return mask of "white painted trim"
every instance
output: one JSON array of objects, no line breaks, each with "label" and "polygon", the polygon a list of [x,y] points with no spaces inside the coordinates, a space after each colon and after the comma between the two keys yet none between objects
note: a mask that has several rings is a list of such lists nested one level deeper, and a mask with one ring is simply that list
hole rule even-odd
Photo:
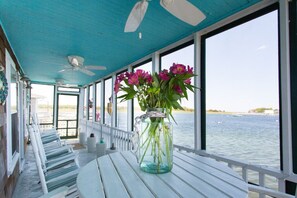
[{"label": "white painted trim", "polygon": [[61,91],[57,91],[57,94],[61,94],[70,95],[79,95],[80,94],[80,90],[79,92],[69,92]]},{"label": "white painted trim", "polygon": [[117,110],[116,105],[117,103],[116,99],[116,95],[114,93],[113,87],[116,80],[116,76],[115,74],[113,75],[112,76],[111,92],[112,96],[111,94],[112,100],[112,112],[111,121],[112,125],[110,126],[115,127],[116,125],[116,116]]},{"label": "white painted trim", "polygon": [[101,82],[101,101],[100,101],[101,103],[100,108],[101,106],[100,113],[101,118],[100,122],[102,125],[105,121],[105,118],[104,113],[105,109],[104,111],[105,103],[105,92],[104,94],[105,86],[105,81],[104,78]]},{"label": "white painted trim", "polygon": [[291,174],[293,169],[292,167],[293,163],[292,154],[292,130],[291,125],[292,127],[291,116],[291,106],[290,83],[290,53],[289,46],[290,48],[289,37],[289,13],[288,8],[289,8],[287,0],[281,0],[280,3],[280,7],[279,11],[280,15],[280,45],[280,65],[281,75],[280,77],[281,85],[280,89],[281,93],[281,97],[282,105],[281,103],[282,127],[282,143],[283,147],[282,151],[283,159],[283,171],[287,174]]},{"label": "white painted trim", "polygon": [[87,90],[86,94],[87,93],[84,99],[86,103],[86,120],[89,120],[89,97],[90,89],[90,85],[87,85],[86,90]]},{"label": "white painted trim", "polygon": [[[194,94],[194,110],[195,108],[194,117],[195,122],[194,129],[195,133],[194,134],[194,149],[197,150],[201,150],[201,91],[200,89],[196,89],[195,93]],[[201,35],[197,32],[194,37],[194,71],[197,76],[194,77],[194,85],[198,88],[201,88]]]},{"label": "white painted trim", "polygon": [[92,96],[93,100],[92,115],[92,121],[95,122],[96,120],[96,113],[95,115],[96,107],[96,101],[95,103],[96,99],[96,83],[94,83],[92,84],[93,88],[93,92]]},{"label": "white painted trim", "polygon": [[[133,120],[133,109],[132,100],[128,100],[127,103],[128,114],[127,117],[128,129],[126,130],[131,131],[134,129],[134,128],[132,124]],[[128,68],[128,72],[129,72],[133,71],[133,67],[130,65]]]},{"label": "white painted trim", "polygon": [[13,174],[13,172],[17,163],[19,160],[20,155],[19,154],[18,152],[15,152],[12,157],[11,163],[8,169],[7,170],[7,175],[8,177]]},{"label": "white painted trim", "polygon": [[[79,97],[79,120],[83,120],[84,119],[83,116],[84,100],[84,88],[80,88]],[[81,128],[80,125],[79,128]]]},{"label": "white painted trim", "polygon": [[158,73],[160,69],[160,54],[157,50],[156,52],[152,54],[152,73],[156,72]]},{"label": "white painted trim", "polygon": [[24,133],[25,128],[24,119],[25,115],[24,115],[26,102],[25,101],[25,96],[24,83],[20,81],[18,83],[18,97],[19,95],[18,102],[18,109],[19,131],[19,155],[20,153],[19,162],[19,171],[22,172],[25,159],[24,142],[24,137],[25,131]]},{"label": "white painted trim", "polygon": [[57,128],[57,124],[58,112],[58,104],[57,106],[58,102],[58,86],[56,85],[54,85],[54,118],[53,122],[54,122],[53,124],[54,128]]},{"label": "white painted trim", "polygon": [[6,48],[5,50],[6,62],[6,75],[8,86],[8,93],[6,101],[6,117],[7,121],[6,126],[7,126],[6,130],[7,142],[6,148],[7,154],[7,175],[8,177],[12,174],[15,167],[19,159],[19,154],[17,151],[14,153],[12,153],[12,143],[11,114],[11,96],[10,92],[11,88],[11,67],[13,67],[16,71],[16,67],[15,64]]}]

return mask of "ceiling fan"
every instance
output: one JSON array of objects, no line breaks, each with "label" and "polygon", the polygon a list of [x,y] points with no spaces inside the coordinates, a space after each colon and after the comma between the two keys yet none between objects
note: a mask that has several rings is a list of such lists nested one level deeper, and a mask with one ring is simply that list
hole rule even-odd
[{"label": "ceiling fan", "polygon": [[80,87],[76,84],[66,84],[64,80],[65,79],[58,78],[56,79],[55,80],[55,84],[58,86],[70,88],[75,88]]},{"label": "ceiling fan", "polygon": [[89,70],[106,70],[106,67],[104,66],[97,66],[91,65],[85,66],[84,63],[84,58],[80,56],[74,55],[70,55],[72,56],[67,56],[68,60],[68,61],[70,65],[65,67],[65,68],[59,71],[59,72],[72,71],[79,71],[90,76],[94,76],[96,74],[93,72]]},{"label": "ceiling fan", "polygon": [[[160,5],[170,13],[179,19],[191,25],[195,26],[205,19],[206,17],[200,10],[188,1],[186,0],[160,0]],[[136,31],[143,19],[148,7],[148,0],[139,0],[134,6],[127,19],[124,32],[132,32]]]}]

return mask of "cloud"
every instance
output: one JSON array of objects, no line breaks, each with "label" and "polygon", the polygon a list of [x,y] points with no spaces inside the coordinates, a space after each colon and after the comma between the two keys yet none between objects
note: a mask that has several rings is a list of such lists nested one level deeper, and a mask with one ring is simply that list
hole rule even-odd
[{"label": "cloud", "polygon": [[266,45],[262,45],[260,46],[256,49],[257,51],[264,50],[268,47]]}]

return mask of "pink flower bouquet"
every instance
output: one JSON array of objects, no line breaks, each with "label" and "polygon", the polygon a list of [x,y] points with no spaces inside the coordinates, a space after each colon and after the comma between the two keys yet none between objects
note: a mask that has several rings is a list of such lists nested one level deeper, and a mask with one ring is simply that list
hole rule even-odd
[{"label": "pink flower bouquet", "polygon": [[158,74],[157,73],[151,74],[139,69],[134,72],[127,72],[123,74],[118,75],[114,86],[114,90],[116,94],[121,90],[126,93],[117,98],[122,98],[122,102],[137,97],[141,110],[144,111],[149,108],[163,108],[167,109],[169,114],[171,115],[173,109],[183,109],[180,104],[181,98],[188,98],[187,90],[194,92],[194,87],[191,83],[191,78],[194,76],[192,67],[174,63],[170,68],[169,71],[165,69]]}]

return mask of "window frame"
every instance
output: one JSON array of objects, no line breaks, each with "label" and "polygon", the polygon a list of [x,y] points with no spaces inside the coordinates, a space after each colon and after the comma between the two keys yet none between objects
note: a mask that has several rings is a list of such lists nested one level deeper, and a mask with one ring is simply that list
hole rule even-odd
[{"label": "window frame", "polygon": [[[19,151],[14,151],[16,152],[12,153],[12,135],[11,128],[12,130],[11,121],[11,91],[10,93],[11,85],[11,69],[13,68],[18,76],[18,73],[16,69],[16,66],[7,49],[5,49],[6,65],[6,75],[8,86],[8,94],[6,100],[6,132],[7,130],[6,136],[7,134],[6,140],[7,142],[6,146],[7,160],[6,166],[7,164],[7,177],[9,177],[13,172],[19,159],[20,155]],[[20,121],[17,127],[19,131],[20,127],[19,128]],[[19,95],[17,95],[18,97],[18,101],[20,100]],[[16,84],[19,84],[18,79],[17,80]],[[22,138],[19,137],[19,142]],[[18,116],[18,121],[20,120]],[[17,133],[20,135],[20,132]]]},{"label": "window frame", "polygon": [[[55,100],[56,90],[55,85],[49,84],[36,83],[32,83],[31,86],[38,85],[53,86],[53,104],[52,102],[53,106],[53,116],[52,123],[40,123],[42,126],[42,124],[47,125],[51,125],[55,126],[55,104],[56,106]],[[30,102],[31,104],[32,90],[33,89],[28,89],[31,91],[29,91],[30,97]],[[30,117],[32,110],[31,111],[31,106],[30,104],[29,111],[29,117]],[[32,124],[31,120],[30,119],[30,124]]]},{"label": "window frame", "polygon": [[[92,108],[89,107],[90,103],[89,105],[90,96],[91,98],[94,96],[94,84],[91,84],[87,86],[87,94],[88,92],[87,96],[88,94],[87,101],[87,110],[88,108],[87,115],[87,120],[91,120],[92,122],[93,118],[93,108],[95,103],[94,102],[94,97],[93,100],[93,104]],[[92,114],[90,117],[90,110],[91,108],[92,110]],[[92,92],[92,96],[91,96],[91,92]]]},{"label": "window frame", "polygon": [[[101,122],[102,118],[101,116],[102,110],[102,81],[98,81],[94,84],[95,88],[95,98],[94,102],[95,108],[95,122],[98,122],[103,123]],[[100,98],[101,96],[100,101],[100,110],[99,108],[100,117],[101,117],[100,121],[97,121],[96,117],[97,111],[97,97],[98,95],[97,90],[97,86],[100,85]]]},{"label": "window frame", "polygon": [[281,78],[281,70],[280,57],[281,59],[280,50],[280,11],[279,5],[280,4],[276,3],[271,5],[257,11],[253,12],[253,13],[238,19],[221,27],[220,27],[201,36],[201,61],[200,59],[201,67],[201,113],[200,111],[201,117],[201,149],[206,151],[206,71],[206,39],[221,33],[245,23],[258,18],[264,15],[274,11],[278,11],[278,53],[278,85],[279,89],[278,93],[279,105],[279,118],[280,122],[279,129],[279,143],[280,149],[279,147],[280,155],[280,170],[283,170],[283,145],[282,138],[283,134],[282,129],[283,131],[282,124],[282,115],[281,84],[282,79]]},{"label": "window frame", "polygon": [[[108,77],[103,79],[104,83],[104,87],[102,88],[104,88],[103,93],[104,93],[102,99],[103,97],[103,115],[102,119],[103,119],[102,123],[107,125],[109,123],[106,123],[105,114],[106,113],[105,108],[106,103],[105,105],[106,100],[105,102],[106,90],[106,81],[111,80],[111,85],[110,90],[111,88],[111,95],[112,93],[111,97],[114,98],[112,97],[113,93],[112,89],[113,85],[112,76],[110,76]],[[113,115],[112,117],[113,113],[111,116],[111,123],[110,123],[112,127],[113,121]]]}]

